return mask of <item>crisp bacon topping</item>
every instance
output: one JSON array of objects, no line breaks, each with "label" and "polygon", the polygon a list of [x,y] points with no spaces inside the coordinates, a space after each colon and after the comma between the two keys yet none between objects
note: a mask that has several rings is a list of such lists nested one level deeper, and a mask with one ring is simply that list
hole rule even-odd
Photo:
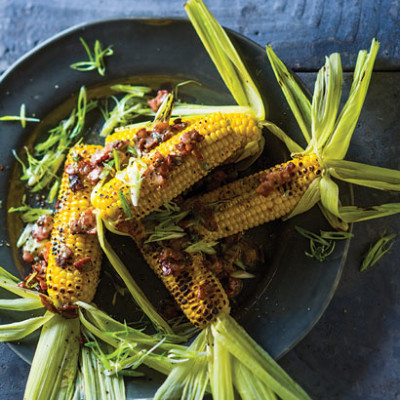
[{"label": "crisp bacon topping", "polygon": [[34,290],[45,293],[47,289],[46,277],[47,261],[42,260],[32,266],[32,272],[26,277],[24,281],[19,283],[18,286],[27,289]]},{"label": "crisp bacon topping", "polygon": [[185,266],[185,257],[183,253],[179,251],[175,250],[171,248],[166,247],[162,249],[159,255],[159,262],[164,276],[168,276],[175,272],[178,272],[183,270]]},{"label": "crisp bacon topping", "polygon": [[148,100],[148,104],[154,112],[157,112],[159,108],[165,99],[169,92],[166,90],[158,90],[157,95],[155,98]]},{"label": "crisp bacon topping", "polygon": [[212,283],[208,282],[206,282],[204,283],[199,285],[198,291],[197,295],[199,299],[203,300],[205,299],[213,293],[213,287]]},{"label": "crisp bacon topping", "polygon": [[129,140],[117,140],[112,142],[108,143],[102,148],[96,151],[92,156],[90,161],[93,169],[97,166],[99,166],[106,162],[110,161],[113,157],[113,149],[120,150],[121,150],[129,144]]},{"label": "crisp bacon topping", "polygon": [[174,147],[179,151],[180,155],[184,156],[188,154],[192,154],[194,156],[199,160],[203,160],[203,157],[197,146],[197,144],[201,142],[205,139],[197,130],[193,129],[194,130],[184,132],[179,143]]},{"label": "crisp bacon topping", "polygon": [[34,260],[34,255],[30,252],[25,250],[23,251],[23,255],[22,257],[25,262],[32,263]]},{"label": "crisp bacon topping", "polygon": [[72,219],[70,223],[70,229],[72,234],[97,234],[97,228],[95,216],[93,212],[94,208],[92,207],[87,209],[80,214],[78,219]]},{"label": "crisp bacon topping", "polygon": [[228,297],[231,298],[236,296],[241,290],[242,286],[242,282],[241,280],[237,278],[229,277],[227,284],[227,285],[224,286],[224,288]]},{"label": "crisp bacon topping", "polygon": [[282,166],[264,174],[260,178],[260,183],[256,190],[257,193],[266,197],[275,189],[281,185],[290,181],[292,176],[293,171],[296,169],[296,165],[292,161],[285,166]]},{"label": "crisp bacon topping", "polygon": [[77,261],[73,264],[76,269],[80,272],[88,272],[94,268],[93,263],[91,257],[86,257]]},{"label": "crisp bacon topping", "polygon": [[87,176],[88,181],[93,185],[94,185],[99,181],[104,168],[101,166],[96,166]]},{"label": "crisp bacon topping", "polygon": [[75,174],[71,174],[70,176],[69,174],[69,186],[71,190],[75,193],[80,190],[84,188],[84,186],[81,179],[79,175]]},{"label": "crisp bacon topping", "polygon": [[59,249],[58,254],[56,258],[56,263],[59,267],[63,267],[71,260],[73,256],[73,252],[69,247],[64,244],[61,244]]},{"label": "crisp bacon topping", "polygon": [[35,225],[32,232],[32,237],[36,239],[38,242],[48,239],[53,228],[53,217],[52,217],[48,215],[44,215],[40,216]]}]

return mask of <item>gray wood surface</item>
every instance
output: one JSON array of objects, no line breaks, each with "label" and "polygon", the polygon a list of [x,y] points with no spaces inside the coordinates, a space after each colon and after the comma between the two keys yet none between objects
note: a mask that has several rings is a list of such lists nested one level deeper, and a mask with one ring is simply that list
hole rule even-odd
[{"label": "gray wood surface", "polygon": [[[285,0],[270,1],[254,0],[216,0],[207,2],[211,10],[222,24],[247,36],[262,45],[270,42],[289,66],[299,71],[314,71],[322,64],[324,55],[339,50],[343,55],[343,65],[349,69],[353,66],[357,49],[368,46],[372,37],[377,37],[382,43],[376,66],[381,72],[374,74],[367,100],[349,152],[349,159],[400,169],[400,119],[399,115],[400,83],[400,29],[400,3],[396,0],[363,1]],[[384,230],[396,233],[400,231],[399,216],[372,222],[359,223],[354,229],[355,235],[340,284],[333,300],[327,311],[313,330],[298,346],[281,360],[281,364],[315,399],[340,400],[367,400],[400,399],[400,252],[397,239],[394,249],[369,271],[361,274],[358,269],[362,255]],[[0,0],[0,71],[5,70],[21,55],[54,34],[75,24],[108,17],[126,16],[139,17],[183,17],[183,1],[173,0],[142,1],[62,0],[46,1]],[[29,367],[4,344],[0,344],[0,399],[21,399]],[[355,188],[356,202],[364,205],[400,200],[399,195]],[[301,79],[312,89],[315,73],[300,73]],[[349,88],[350,74],[346,74],[345,85]]]},{"label": "gray wood surface", "polygon": [[[295,70],[315,70],[323,61],[324,55],[337,51],[342,52],[344,68],[351,69],[358,49],[368,47],[374,36],[383,43],[377,65],[377,69],[395,69],[400,67],[400,6],[398,0],[214,0],[207,3],[211,11],[222,24],[242,34],[263,45],[269,43],[279,50],[280,56]],[[98,0],[30,0],[0,0],[0,70],[4,70],[18,57],[45,39],[73,25],[98,19],[117,17],[185,17],[182,0],[116,0],[112,1]]]}]

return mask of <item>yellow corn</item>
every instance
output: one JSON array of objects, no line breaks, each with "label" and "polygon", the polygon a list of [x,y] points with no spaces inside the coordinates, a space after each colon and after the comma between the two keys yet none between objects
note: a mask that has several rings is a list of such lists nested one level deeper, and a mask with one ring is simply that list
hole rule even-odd
[{"label": "yellow corn", "polygon": [[189,257],[186,261],[182,269],[178,271],[173,271],[169,274],[165,274],[160,256],[163,249],[157,245],[145,244],[146,235],[142,222],[138,222],[135,227],[135,233],[131,232],[133,238],[136,242],[146,261],[161,280],[169,292],[173,297],[192,324],[201,329],[205,327],[214,320],[221,313],[229,314],[230,310],[229,301],[225,291],[217,277],[207,268],[201,255],[195,254]]},{"label": "yellow corn", "polygon": [[[70,227],[71,220],[77,220],[83,211],[90,207],[90,195],[93,185],[83,176],[82,181],[84,188],[73,192],[69,186],[69,176],[65,171],[62,179],[57,208],[54,218],[54,225],[50,239],[51,246],[49,254],[46,278],[48,289],[48,294],[55,307],[60,308],[74,304],[78,300],[89,302],[93,299],[96,290],[101,263],[101,253],[96,234],[72,234]],[[80,145],[71,149],[66,160],[66,166],[74,162],[73,157],[80,156],[82,160],[88,161],[93,153],[102,147],[90,145]],[[63,266],[58,265],[57,259],[64,246],[67,246],[73,254]],[[89,261],[82,266],[77,267],[73,264],[78,261],[90,257]]]},{"label": "yellow corn", "polygon": [[[133,146],[138,139],[137,134],[138,130],[139,131],[143,128],[150,130],[160,122],[141,122],[143,123],[134,124],[123,127],[118,128],[111,134],[106,137],[105,143],[112,143],[116,141],[121,141],[128,140],[132,142]],[[189,117],[183,118],[171,119],[169,123],[170,126],[173,126],[176,122],[181,121],[190,124],[192,123],[194,119]]]},{"label": "yellow corn", "polygon": [[[261,133],[256,121],[251,115],[240,113],[224,114],[219,112],[193,119],[183,131],[162,143],[155,149],[140,157],[148,169],[155,165],[158,156],[167,157],[172,154],[179,156],[179,152],[176,147],[181,141],[183,134],[194,130],[205,138],[196,145],[204,160],[200,160],[191,154],[182,157],[179,165],[172,166],[168,173],[165,186],[160,187],[150,175],[145,175],[142,182],[137,207],[131,206],[131,213],[134,218],[142,218],[160,207],[164,202],[172,199],[188,188],[204,176],[211,170],[222,163],[250,142],[258,139]],[[99,211],[102,217],[115,220],[123,214],[120,196],[121,192],[130,204],[130,188],[115,177],[94,193],[92,200],[94,205]]]},{"label": "yellow corn", "polygon": [[[187,202],[186,207],[210,207],[212,222],[199,226],[199,233],[205,240],[216,240],[282,217],[291,213],[313,180],[322,174],[317,156],[312,155],[295,158],[290,161],[234,182],[217,189],[198,198]],[[266,194],[259,194],[260,181],[267,180],[268,189]],[[208,230],[206,226],[211,227],[215,230]]]}]

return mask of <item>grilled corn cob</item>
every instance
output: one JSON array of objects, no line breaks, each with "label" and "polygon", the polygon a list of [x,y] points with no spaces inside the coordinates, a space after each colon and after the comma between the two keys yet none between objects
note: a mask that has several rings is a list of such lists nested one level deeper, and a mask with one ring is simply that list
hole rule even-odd
[{"label": "grilled corn cob", "polygon": [[[230,114],[216,113],[193,119],[182,132],[174,136],[140,158],[141,162],[145,165],[137,207],[132,206],[130,199],[130,186],[116,178],[112,179],[102,187],[96,190],[92,199],[93,204],[99,211],[102,217],[115,221],[123,214],[123,205],[121,201],[121,193],[130,202],[132,218],[141,218],[158,208],[166,201],[171,200],[204,176],[211,170],[226,160],[249,142],[257,139],[260,135],[261,131],[255,119],[250,114]],[[195,136],[194,143],[189,140],[190,135]]]},{"label": "grilled corn cob", "polygon": [[[221,284],[212,271],[207,268],[202,257],[198,254],[175,259],[177,254],[170,249],[161,247],[153,244],[145,244],[147,237],[143,223],[139,221],[134,225],[134,230],[130,231],[131,236],[134,239],[146,261],[156,274],[161,280],[192,324],[201,329],[205,327],[214,320],[221,313],[229,314],[230,310],[229,301],[225,291]],[[178,253],[178,258],[183,254]]]},{"label": "grilled corn cob", "polygon": [[[83,213],[90,208],[90,194],[93,187],[85,175],[79,178],[64,171],[62,179],[58,203],[54,219],[54,225],[51,236],[51,246],[48,259],[48,264],[46,277],[49,296],[56,308],[68,307],[78,301],[90,302],[94,296],[98,281],[101,261],[101,253],[96,234],[80,233],[72,233],[71,228],[73,221],[79,221]],[[101,146],[81,145],[71,149],[66,160],[65,169],[79,158],[82,162],[89,161],[90,158]],[[81,188],[74,191],[71,187],[71,179],[80,179]]]},{"label": "grilled corn cob", "polygon": [[298,157],[269,169],[255,174],[224,186],[187,203],[187,207],[209,208],[207,215],[213,220],[199,227],[199,233],[207,240],[216,240],[282,217],[291,213],[313,180],[321,175],[321,169],[317,155],[312,154],[308,156]]}]

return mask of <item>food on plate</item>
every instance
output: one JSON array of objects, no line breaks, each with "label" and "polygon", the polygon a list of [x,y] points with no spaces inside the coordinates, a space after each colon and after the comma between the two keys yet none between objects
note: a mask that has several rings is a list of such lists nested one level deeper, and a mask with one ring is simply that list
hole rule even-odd
[{"label": "food on plate", "polygon": [[29,261],[25,249],[24,258],[32,263],[32,273],[22,282],[18,284],[18,280],[4,270],[0,270],[1,279],[0,286],[22,297],[22,299],[0,300],[2,308],[21,311],[46,310],[45,314],[23,321],[1,326],[0,341],[18,341],[42,326],[42,331],[29,375],[24,398],[28,399],[59,398],[72,398],[76,392],[88,399],[89,394],[95,398],[125,399],[125,388],[119,370],[128,367],[136,368],[143,363],[165,374],[171,371],[174,361],[163,354],[172,349],[184,352],[185,347],[168,343],[169,339],[180,341],[181,337],[171,336],[168,340],[150,336],[116,321],[90,304],[94,297],[99,278],[102,254],[97,237],[97,222],[90,201],[90,195],[95,183],[90,178],[90,174],[98,165],[91,163],[91,158],[102,147],[82,144],[73,147],[67,156],[53,223],[49,215],[41,215],[31,231],[38,244],[45,242],[40,251],[30,253]]},{"label": "food on plate", "polygon": [[[126,202],[129,206],[131,218],[140,219],[157,209],[165,202],[171,200],[195,183],[213,169],[224,162],[247,144],[258,139],[261,133],[256,121],[251,114],[235,114],[213,113],[203,117],[198,117],[177,123],[159,122],[148,129],[142,128],[133,134],[140,138],[133,146],[143,153],[138,159],[132,158],[127,168],[118,172],[114,178],[95,190],[92,200],[94,207],[99,210],[101,216],[118,225],[125,217],[123,203]],[[154,137],[154,131],[163,138],[160,144]],[[169,132],[173,132],[178,129],[178,133],[170,137]],[[141,138],[146,142],[143,146]],[[146,148],[152,149],[145,153]]]},{"label": "food on plate", "polygon": [[[344,229],[349,222],[398,213],[398,205],[385,205],[364,209],[340,205],[337,186],[330,177],[378,188],[399,190],[399,172],[343,161],[365,97],[379,44],[373,40],[370,52],[360,52],[348,101],[337,118],[341,93],[342,73],[339,54],[332,54],[319,74],[312,104],[307,98],[284,65],[268,47],[267,52],[275,73],[308,144],[304,150],[271,122],[266,121],[263,101],[254,83],[228,37],[200,0],[188,0],[186,9],[195,28],[240,108],[235,111],[211,106],[204,115],[199,115],[199,108],[181,105],[182,115],[171,119],[173,96],[164,90],[146,104],[155,114],[154,122],[143,122],[120,129],[106,138],[104,147],[80,144],[71,149],[66,161],[54,221],[45,213],[23,235],[25,242],[24,260],[33,263],[33,271],[20,286],[16,287],[16,279],[2,270],[0,285],[25,298],[4,305],[22,310],[48,309],[44,315],[19,323],[3,326],[0,340],[19,340],[43,325],[26,392],[26,398],[71,397],[80,387],[100,398],[112,392],[116,398],[125,398],[124,388],[118,372],[137,375],[136,368],[142,363],[168,376],[155,395],[155,399],[201,399],[208,390],[215,399],[233,399],[236,391],[242,398],[310,399],[308,395],[282,369],[230,316],[230,299],[241,290],[237,279],[224,284],[219,277],[252,277],[246,272],[231,275],[231,266],[221,273],[221,264],[216,255],[217,240],[279,217],[288,218],[306,211],[320,201],[324,213],[335,228]],[[175,344],[182,340],[155,311],[105,238],[103,223],[111,232],[132,236],[147,262],[164,284],[190,322],[201,331],[188,348]],[[250,153],[258,154],[262,125],[285,142],[292,154],[292,160],[193,198],[176,199],[194,184],[219,165],[240,160]],[[116,321],[90,304],[96,291],[101,263],[101,248],[143,311],[163,334],[151,336]],[[56,171],[62,164],[65,151],[81,133],[86,113],[86,91],[82,88],[77,113],[73,112],[68,126],[67,145],[62,141],[66,130],[53,131],[49,146],[56,144]],[[55,174],[51,169],[43,183],[34,179],[29,185],[37,185],[37,190],[48,186]],[[146,114],[143,96],[149,92],[146,88],[140,91],[137,114]],[[115,118],[102,135],[108,134],[119,122]],[[24,169],[24,178],[28,180],[27,170],[39,167],[36,162]],[[163,220],[154,220],[154,210],[164,215]],[[248,249],[248,260],[255,259],[254,252]],[[174,199],[180,202],[181,207],[167,203]],[[29,234],[35,240],[28,250]],[[103,373],[93,375],[92,368],[97,368]],[[233,257],[232,262],[240,266],[241,260]],[[78,116],[77,130],[71,129]],[[46,141],[41,155],[45,157]]]}]

